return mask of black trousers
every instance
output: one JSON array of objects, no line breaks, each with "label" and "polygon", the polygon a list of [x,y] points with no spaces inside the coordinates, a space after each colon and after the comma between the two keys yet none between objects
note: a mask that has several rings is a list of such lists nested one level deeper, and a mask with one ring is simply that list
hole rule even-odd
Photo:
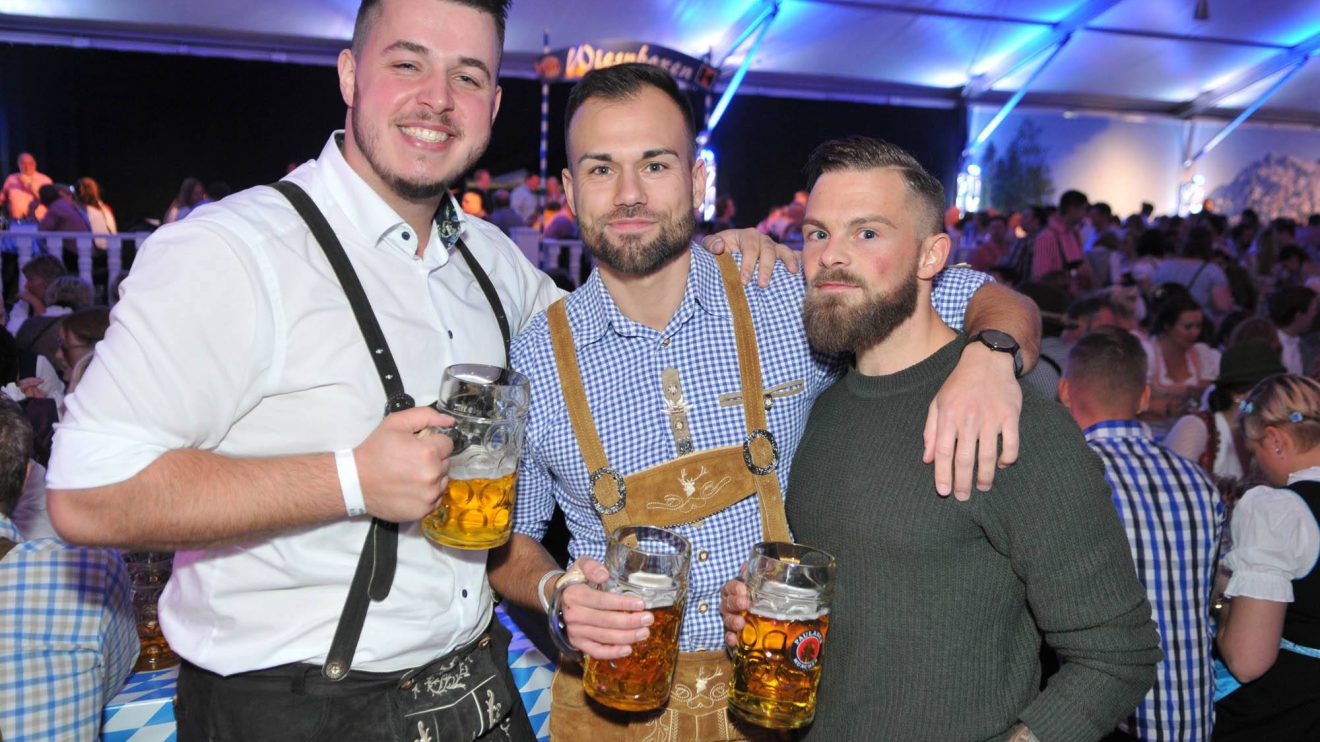
[{"label": "black trousers", "polygon": [[[179,742],[291,742],[297,740],[353,740],[357,742],[413,742],[420,737],[418,728],[406,729],[400,708],[410,691],[436,670],[450,665],[448,656],[406,673],[369,673],[353,670],[345,680],[333,683],[323,678],[319,665],[295,664],[223,677],[185,662],[180,669],[175,710]],[[535,736],[507,663],[509,632],[494,618],[482,639],[489,638],[496,676],[491,682],[504,684],[512,707],[506,720],[478,738],[484,742],[534,742]],[[448,713],[472,716],[475,712],[472,702],[457,702]],[[466,692],[455,688],[453,699],[461,699]]]}]

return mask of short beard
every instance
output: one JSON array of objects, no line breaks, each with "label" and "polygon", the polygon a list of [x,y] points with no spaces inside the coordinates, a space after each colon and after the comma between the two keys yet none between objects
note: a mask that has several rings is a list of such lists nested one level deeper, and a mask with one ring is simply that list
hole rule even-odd
[{"label": "short beard", "polygon": [[695,228],[695,220],[691,210],[685,209],[675,218],[659,218],[660,233],[648,243],[636,236],[626,236],[621,240],[622,244],[615,244],[606,236],[605,221],[643,216],[655,219],[658,215],[639,206],[617,208],[602,219],[581,223],[581,236],[585,247],[598,262],[620,274],[638,276],[651,274],[689,248]]},{"label": "short beard", "polygon": [[[376,175],[398,196],[409,201],[423,201],[433,199],[445,193],[448,189],[448,182],[474,164],[484,146],[475,151],[458,171],[441,180],[433,181],[420,181],[410,180],[403,176],[386,171],[376,157],[377,138],[369,132],[359,119],[359,107],[351,107],[352,126],[354,142]],[[456,128],[442,116],[441,120],[448,124],[458,132]]]},{"label": "short beard", "polygon": [[917,267],[914,262],[911,272],[888,294],[866,293],[860,303],[848,301],[846,297],[820,294],[816,287],[825,282],[849,283],[865,288],[863,282],[852,274],[841,268],[828,269],[817,275],[808,290],[804,305],[803,323],[808,340],[815,349],[828,353],[857,353],[885,341],[895,329],[914,314],[919,293],[918,288]]}]

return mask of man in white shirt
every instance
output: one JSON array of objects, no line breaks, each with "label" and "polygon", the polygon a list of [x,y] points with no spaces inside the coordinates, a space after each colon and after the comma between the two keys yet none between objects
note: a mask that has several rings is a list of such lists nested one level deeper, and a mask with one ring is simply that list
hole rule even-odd
[{"label": "man in white shirt", "polygon": [[[503,657],[486,576],[486,552],[437,548],[421,537],[415,522],[434,508],[444,487],[451,444],[446,436],[415,437],[418,430],[450,422],[425,404],[436,399],[443,368],[455,362],[505,364],[500,326],[467,261],[450,251],[446,236],[461,238],[490,279],[513,332],[560,294],[494,226],[458,214],[446,190],[484,151],[501,96],[497,81],[507,0],[366,0],[359,12],[352,48],[339,58],[340,89],[349,111],[345,131],[331,136],[320,156],[286,177],[308,193],[341,241],[387,339],[405,389],[420,406],[381,417],[386,395],[349,303],[317,241],[283,196],[268,187],[246,190],[159,231],[144,246],[96,359],[70,402],[48,475],[51,517],[70,542],[177,551],[173,576],[160,601],[160,620],[170,644],[187,662],[181,672],[177,714],[182,737],[249,740],[311,737],[319,727],[354,740],[432,738],[529,739],[532,733]],[[347,679],[338,684],[320,676],[371,521],[364,514],[399,524],[396,573],[387,597],[369,605]],[[444,702],[442,681],[413,684],[403,676],[459,649],[466,673],[469,644],[489,648],[502,670],[456,718],[402,719],[400,698]]]},{"label": "man in white shirt", "polygon": [[1277,333],[1281,346],[1281,360],[1287,372],[1294,375],[1305,375],[1309,370],[1306,366],[1304,356],[1313,354],[1304,352],[1302,345],[1303,336],[1312,331],[1317,312],[1317,293],[1306,286],[1289,286],[1280,289],[1269,298],[1268,309],[1270,318],[1277,328]]}]

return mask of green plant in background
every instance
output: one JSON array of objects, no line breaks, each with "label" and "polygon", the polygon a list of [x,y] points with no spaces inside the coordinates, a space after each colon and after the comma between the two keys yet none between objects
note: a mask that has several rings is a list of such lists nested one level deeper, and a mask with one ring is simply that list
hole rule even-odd
[{"label": "green plant in background", "polygon": [[985,202],[1004,213],[1012,213],[1028,206],[1053,203],[1054,186],[1045,148],[1038,142],[1042,128],[1027,117],[1021,122],[1014,137],[1001,157],[992,142],[986,146],[983,161],[985,175]]}]

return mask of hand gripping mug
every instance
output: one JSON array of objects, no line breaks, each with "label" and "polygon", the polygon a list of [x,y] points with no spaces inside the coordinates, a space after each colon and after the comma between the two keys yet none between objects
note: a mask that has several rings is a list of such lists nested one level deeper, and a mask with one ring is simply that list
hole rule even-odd
[{"label": "hand gripping mug", "polygon": [[633,644],[631,655],[616,660],[598,660],[587,656],[583,661],[583,680],[585,692],[599,703],[624,711],[643,711],[659,708],[667,703],[677,661],[679,631],[684,609],[692,548],[687,540],[671,531],[650,526],[627,526],[615,530],[606,546],[605,565],[610,575],[604,589],[610,592],[640,597],[654,617],[648,638]]},{"label": "hand gripping mug", "polygon": [[733,653],[734,675],[730,698],[730,709],[745,720],[763,727],[786,729],[803,727],[814,719],[822,657],[830,621],[829,614],[835,579],[835,559],[825,552],[802,545],[779,542],[763,542],[754,546],[745,572],[751,607],[744,614],[745,624]]},{"label": "hand gripping mug", "polygon": [[421,520],[422,534],[437,544],[463,549],[484,550],[501,546],[509,540],[518,461],[522,448],[530,396],[529,380],[523,374],[499,367],[474,364],[448,366],[444,373],[436,409],[454,419],[453,427],[431,429],[454,440],[454,448],[450,458],[449,482],[437,508]]}]

